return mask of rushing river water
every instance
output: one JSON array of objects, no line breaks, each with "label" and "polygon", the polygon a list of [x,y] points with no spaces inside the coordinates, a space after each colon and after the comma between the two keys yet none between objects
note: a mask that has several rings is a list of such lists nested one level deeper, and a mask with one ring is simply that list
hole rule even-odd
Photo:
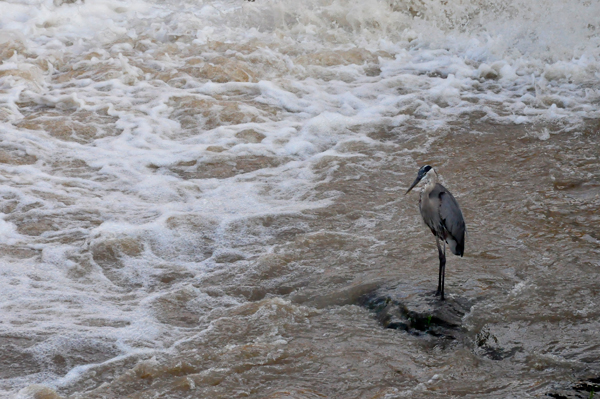
[{"label": "rushing river water", "polygon": [[[600,63],[600,2],[580,0],[362,0],[199,0],[195,1],[43,0],[0,0],[0,397],[29,399],[86,398],[388,398],[469,397],[473,398],[590,397],[600,390]],[[464,258],[448,255],[445,304],[434,299],[438,262],[435,240],[420,219],[417,193],[403,194],[422,164],[434,165],[461,205],[469,231]],[[408,311],[424,303],[434,312],[461,305],[457,323],[438,335],[428,324],[420,330],[395,328],[363,299],[379,296],[388,310],[393,305]]]}]

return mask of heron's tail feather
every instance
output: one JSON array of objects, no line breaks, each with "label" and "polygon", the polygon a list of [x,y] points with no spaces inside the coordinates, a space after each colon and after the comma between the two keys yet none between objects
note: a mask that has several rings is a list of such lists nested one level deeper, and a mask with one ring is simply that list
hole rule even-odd
[{"label": "heron's tail feather", "polygon": [[460,242],[457,242],[452,236],[448,235],[449,236],[445,239],[448,244],[452,253],[455,255],[460,256],[462,257],[464,252],[464,241]]}]

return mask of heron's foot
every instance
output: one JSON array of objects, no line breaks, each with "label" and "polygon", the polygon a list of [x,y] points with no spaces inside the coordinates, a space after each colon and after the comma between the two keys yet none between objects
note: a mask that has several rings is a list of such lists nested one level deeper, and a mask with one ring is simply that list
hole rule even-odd
[{"label": "heron's foot", "polygon": [[438,288],[435,294],[435,296],[437,296],[441,295],[441,290],[442,289]]}]

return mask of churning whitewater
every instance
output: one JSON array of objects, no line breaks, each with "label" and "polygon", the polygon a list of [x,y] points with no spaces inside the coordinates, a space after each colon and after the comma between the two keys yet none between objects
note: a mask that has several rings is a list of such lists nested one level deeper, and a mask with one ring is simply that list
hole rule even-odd
[{"label": "churning whitewater", "polygon": [[[0,396],[19,398],[263,398],[538,397],[591,397],[600,384],[600,2],[580,0],[387,0],[263,0],[129,1],[107,0],[7,0],[0,3],[0,360]],[[435,244],[421,223],[415,197],[403,196],[420,165],[434,165],[461,205],[469,229],[464,258],[448,258],[445,290],[456,321],[436,327],[439,302],[431,300],[438,276]],[[416,313],[392,313],[392,309],[423,309],[424,324],[415,322]]]}]

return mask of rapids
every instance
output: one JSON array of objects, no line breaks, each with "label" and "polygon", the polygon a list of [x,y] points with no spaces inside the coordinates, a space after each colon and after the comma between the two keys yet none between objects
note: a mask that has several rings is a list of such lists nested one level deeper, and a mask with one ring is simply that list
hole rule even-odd
[{"label": "rapids", "polygon": [[[86,398],[285,398],[572,397],[588,397],[600,389],[600,2],[584,0],[361,0],[255,0],[154,1],[150,0],[9,0],[0,2],[0,354],[0,397],[29,399]],[[442,335],[387,328],[364,298],[392,293],[405,306],[433,295],[438,280],[435,241],[420,220],[417,194],[403,195],[421,164],[434,165],[461,205],[469,229],[464,258],[448,255],[445,292],[453,302],[468,304],[454,332]],[[443,305],[430,300],[432,311]]]}]

